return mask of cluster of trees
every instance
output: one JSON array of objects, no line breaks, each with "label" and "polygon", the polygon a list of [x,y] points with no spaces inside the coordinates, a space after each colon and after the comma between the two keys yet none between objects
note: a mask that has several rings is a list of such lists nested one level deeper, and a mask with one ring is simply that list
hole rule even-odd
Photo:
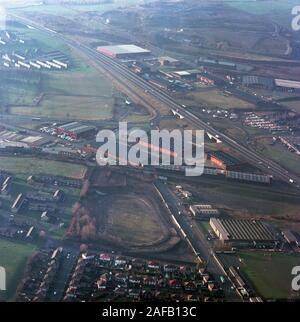
[{"label": "cluster of trees", "polygon": [[78,202],[73,206],[72,212],[73,216],[70,225],[65,237],[68,239],[74,238],[79,239],[82,241],[91,241],[96,240],[97,236],[97,232],[96,219],[92,217],[90,211],[85,207]]}]

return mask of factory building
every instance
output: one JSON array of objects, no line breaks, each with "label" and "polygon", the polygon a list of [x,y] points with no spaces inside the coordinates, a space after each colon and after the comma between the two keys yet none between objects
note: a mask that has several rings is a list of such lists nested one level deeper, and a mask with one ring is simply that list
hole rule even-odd
[{"label": "factory building", "polygon": [[100,53],[112,58],[125,59],[134,59],[149,56],[152,52],[148,50],[134,45],[128,44],[130,45],[125,45],[105,46],[97,47],[97,51]]},{"label": "factory building", "polygon": [[195,205],[191,205],[189,208],[189,209],[194,217],[201,220],[207,219],[211,217],[217,217],[219,214],[219,210],[218,210],[214,208],[210,205],[201,204],[197,204]]},{"label": "factory building", "polygon": [[251,182],[261,184],[271,184],[272,180],[272,176],[270,175],[257,174],[241,172],[230,171],[226,171],[226,177],[227,179],[236,180],[243,182]]},{"label": "factory building", "polygon": [[272,89],[274,88],[274,80],[271,78],[264,77],[258,76],[254,76],[248,75],[250,76],[243,76],[242,80],[242,84],[245,86],[250,87],[261,89],[273,90]]},{"label": "factory building", "polygon": [[277,89],[284,91],[295,91],[300,92],[300,83],[299,81],[289,80],[279,79],[275,79],[275,84]]},{"label": "factory building", "polygon": [[196,80],[198,76],[201,71],[197,69],[192,69],[194,70],[189,70],[175,71],[171,73],[175,78],[186,80]]},{"label": "factory building", "polygon": [[177,66],[181,64],[182,63],[178,60],[168,56],[163,56],[165,57],[159,57],[159,62],[161,66]]},{"label": "factory building", "polygon": [[226,219],[222,220],[215,218],[210,218],[210,225],[214,232],[220,240],[224,243],[233,243],[243,245],[251,246],[255,246],[258,244],[273,247],[276,240],[273,234],[269,229],[264,223],[260,221],[242,220]]},{"label": "factory building", "polygon": [[288,230],[284,230],[283,232],[282,230],[282,234],[285,240],[292,246],[300,246],[300,241],[297,237],[292,231]]},{"label": "factory building", "polygon": [[93,126],[86,125],[79,122],[70,122],[72,123],[67,123],[57,127],[56,130],[58,134],[64,134],[74,139],[85,138],[91,137],[91,136],[96,134],[96,128]]}]

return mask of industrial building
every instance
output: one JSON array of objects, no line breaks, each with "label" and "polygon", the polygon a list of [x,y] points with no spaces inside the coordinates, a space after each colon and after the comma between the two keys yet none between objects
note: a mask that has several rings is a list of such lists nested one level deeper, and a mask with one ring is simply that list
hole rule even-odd
[{"label": "industrial building", "polygon": [[296,91],[300,91],[300,83],[299,81],[287,80],[279,79],[275,79],[275,84],[278,89],[289,91],[290,90]]},{"label": "industrial building", "polygon": [[189,208],[189,209],[194,217],[197,219],[203,220],[212,217],[216,217],[219,215],[219,211],[211,206],[212,205],[197,204],[195,205],[191,205]]},{"label": "industrial building", "polygon": [[190,80],[196,80],[198,76],[201,71],[196,69],[192,69],[194,70],[189,70],[175,71],[171,73],[175,78]]},{"label": "industrial building", "polygon": [[245,86],[257,88],[262,89],[272,90],[273,89],[275,84],[273,79],[271,78],[263,77],[259,76],[255,76],[247,75],[248,76],[243,76],[242,80],[242,84]]},{"label": "industrial building", "polygon": [[57,133],[60,134],[64,134],[74,139],[85,138],[91,137],[92,135],[96,134],[96,128],[93,126],[86,125],[79,122],[70,122],[72,123],[68,123],[58,126],[56,129]]},{"label": "industrial building", "polygon": [[232,169],[241,164],[241,162],[235,158],[222,151],[212,151],[208,153],[207,152],[207,156],[210,161],[215,165],[220,168],[224,170],[227,170]]},{"label": "industrial building", "polygon": [[112,58],[125,59],[136,59],[136,58],[149,56],[152,52],[148,50],[134,45],[128,44],[130,45],[125,45],[105,46],[97,47],[97,51],[100,53]]},{"label": "industrial building", "polygon": [[165,57],[159,57],[159,61],[160,65],[165,66],[177,66],[181,64],[182,63],[178,60],[174,58],[167,56],[163,56]]},{"label": "industrial building", "polygon": [[227,179],[236,180],[243,182],[250,182],[262,184],[270,184],[272,181],[272,176],[270,175],[257,174],[241,172],[230,171],[226,171],[226,177]]},{"label": "industrial building", "polygon": [[220,240],[224,243],[228,243],[245,244],[254,246],[257,244],[262,244],[265,246],[273,246],[276,241],[276,239],[273,234],[270,230],[264,223],[260,221],[242,220],[226,219],[222,220],[215,218],[210,218],[210,225],[214,232]]},{"label": "industrial building", "polygon": [[284,230],[283,232],[282,230],[282,234],[285,240],[292,246],[300,246],[300,240],[298,238],[292,231],[288,230]]},{"label": "industrial building", "polygon": [[211,65],[211,66],[224,68],[231,69],[237,69],[237,65],[234,63],[227,61],[219,61],[219,60],[202,57],[201,56],[198,60],[198,63],[202,65]]},{"label": "industrial building", "polygon": [[27,135],[23,133],[17,133],[9,130],[3,129],[5,130],[0,131],[0,142],[1,148],[14,147],[21,147],[25,148],[28,147],[38,147],[46,144],[50,142],[51,141],[47,138],[40,136]]}]

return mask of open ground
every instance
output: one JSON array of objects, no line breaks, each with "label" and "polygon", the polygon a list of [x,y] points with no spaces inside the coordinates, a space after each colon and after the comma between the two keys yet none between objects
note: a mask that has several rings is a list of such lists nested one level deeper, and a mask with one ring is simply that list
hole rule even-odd
[{"label": "open ground", "polygon": [[244,251],[239,253],[239,256],[242,260],[240,268],[250,281],[251,283],[261,296],[266,299],[286,299],[300,296],[295,292],[293,291],[291,286],[293,277],[291,273],[294,266],[298,266],[300,261],[300,255],[298,254],[276,253],[255,251],[251,252]]},{"label": "open ground", "polygon": [[0,157],[0,169],[17,174],[26,174],[30,175],[39,174],[45,174],[57,176],[63,176],[80,179],[84,178],[87,169],[85,166],[57,161],[40,159],[28,157]]},{"label": "open ground", "polygon": [[2,296],[7,300],[12,300],[15,293],[18,285],[22,278],[27,260],[34,252],[36,248],[35,246],[29,244],[25,244],[17,242],[12,242],[4,240],[0,240],[0,266],[4,267],[6,271],[7,277],[7,290],[5,293],[0,292],[0,296]]}]

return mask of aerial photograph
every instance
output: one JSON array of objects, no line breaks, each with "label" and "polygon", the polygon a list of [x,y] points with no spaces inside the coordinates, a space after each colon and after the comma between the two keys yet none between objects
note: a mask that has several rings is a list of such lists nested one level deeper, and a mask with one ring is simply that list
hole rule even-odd
[{"label": "aerial photograph", "polygon": [[[186,316],[195,317],[206,303],[300,302],[300,0],[0,0],[0,306],[10,302],[79,302],[96,303],[103,317],[122,317],[126,318]],[[129,308],[132,304],[146,305],[143,313]]]}]

